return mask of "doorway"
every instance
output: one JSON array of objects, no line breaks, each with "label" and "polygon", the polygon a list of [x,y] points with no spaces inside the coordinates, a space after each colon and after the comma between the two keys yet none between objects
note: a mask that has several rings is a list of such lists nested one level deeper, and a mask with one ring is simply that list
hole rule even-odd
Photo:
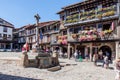
[{"label": "doorway", "polygon": [[106,53],[107,51],[109,55],[108,55],[108,59],[111,60],[112,52],[111,48],[110,47],[105,45],[105,46],[100,47],[99,52],[101,50],[104,56],[106,56],[107,55]]},{"label": "doorway", "polygon": [[84,60],[85,56],[85,46],[83,46],[79,45],[78,47],[77,45],[77,50],[81,52],[81,55]]}]

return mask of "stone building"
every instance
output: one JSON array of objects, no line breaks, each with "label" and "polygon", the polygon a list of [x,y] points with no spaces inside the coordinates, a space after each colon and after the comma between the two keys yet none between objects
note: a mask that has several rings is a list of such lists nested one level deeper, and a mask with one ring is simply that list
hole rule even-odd
[{"label": "stone building", "polygon": [[[37,42],[38,41],[39,45],[42,49],[50,49],[51,45],[56,39],[56,37],[59,31],[59,27],[60,23],[59,21],[49,21],[45,22],[42,22],[38,23],[38,27],[37,25],[38,29],[38,39],[37,41],[36,35],[36,30],[37,32],[36,27],[36,25],[35,24],[26,26],[25,28],[26,32],[26,42],[28,43],[31,50],[34,48],[36,48],[37,44],[38,46]],[[40,38],[41,36],[42,38],[43,39]]]},{"label": "stone building", "polygon": [[23,46],[26,42],[26,32],[25,27],[27,26],[22,26],[24,27],[17,28],[13,30],[13,39],[14,37],[13,41],[14,39],[13,45],[13,49],[18,49],[18,51],[22,51],[21,50]]},{"label": "stone building", "polygon": [[[76,49],[82,53],[82,57],[85,58],[86,53],[89,54],[90,59],[92,60],[92,57],[94,53],[98,53],[101,51],[103,55],[107,55],[106,54],[107,51],[109,54],[109,59],[112,59],[112,57],[116,57],[116,58],[120,57],[120,36],[120,27],[118,23],[119,19],[120,11],[120,5],[119,0],[88,0],[81,2],[63,7],[62,10],[57,13],[58,14],[60,15],[60,19],[66,29],[65,30],[67,33],[67,53],[69,58],[72,56]],[[64,36],[64,34],[59,35],[62,36]],[[59,38],[59,42],[61,39],[62,38]]]},{"label": "stone building", "polygon": [[0,19],[0,51],[12,51],[12,47],[13,49],[12,45],[13,47],[13,33],[14,25],[8,22],[1,18]]}]

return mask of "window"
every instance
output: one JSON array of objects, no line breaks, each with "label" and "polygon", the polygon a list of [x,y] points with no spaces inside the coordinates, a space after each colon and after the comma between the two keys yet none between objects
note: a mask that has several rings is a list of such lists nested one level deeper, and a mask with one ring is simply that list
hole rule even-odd
[{"label": "window", "polygon": [[3,34],[3,39],[7,39],[7,34]]},{"label": "window", "polygon": [[2,34],[0,34],[0,37],[2,37]]},{"label": "window", "polygon": [[111,25],[112,24],[103,24],[103,32],[105,30],[109,30]]},{"label": "window", "polygon": [[3,32],[7,32],[7,27],[4,27],[3,30]]},{"label": "window", "polygon": [[98,9],[102,8],[102,5],[98,5]]},{"label": "window", "polygon": [[11,35],[8,35],[8,38],[11,38]]},{"label": "window", "polygon": [[102,31],[103,24],[98,24],[98,29],[96,30],[100,32],[101,31]]},{"label": "window", "polygon": [[4,44],[1,44],[1,49],[4,49]]},{"label": "window", "polygon": [[6,49],[10,49],[11,47],[9,43],[7,44],[6,45]]}]

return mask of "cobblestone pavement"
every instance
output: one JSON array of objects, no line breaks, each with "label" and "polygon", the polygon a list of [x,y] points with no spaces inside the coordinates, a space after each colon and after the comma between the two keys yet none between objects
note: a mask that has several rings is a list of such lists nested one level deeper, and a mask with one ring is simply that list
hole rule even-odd
[{"label": "cobblestone pavement", "polygon": [[[22,68],[24,67],[17,66],[14,64],[8,63],[5,61],[1,61],[0,64],[0,80],[115,80],[114,77],[115,77],[115,73],[113,69],[112,70],[112,65],[110,65],[110,69],[105,69],[100,66],[101,65],[103,64],[99,63],[98,64],[99,66],[98,67],[94,66],[92,62],[75,62],[72,58],[71,60],[65,59],[59,59],[61,65],[65,66],[61,68],[61,70],[54,72],[47,71],[46,69],[30,68],[32,67],[26,68]],[[7,56],[8,57],[19,57],[21,53],[4,53],[0,52],[0,58]],[[33,53],[32,55],[34,55]]]}]

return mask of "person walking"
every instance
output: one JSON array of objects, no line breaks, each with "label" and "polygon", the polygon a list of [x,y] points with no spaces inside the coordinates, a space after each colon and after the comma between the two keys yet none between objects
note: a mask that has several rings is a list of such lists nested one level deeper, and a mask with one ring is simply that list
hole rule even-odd
[{"label": "person walking", "polygon": [[93,56],[93,61],[95,66],[97,66],[98,54],[96,52]]},{"label": "person walking", "polygon": [[109,61],[108,56],[105,56],[104,59],[104,66],[107,70],[109,67]]},{"label": "person walking", "polygon": [[78,56],[77,49],[74,54],[75,61],[77,61]]},{"label": "person walking", "polygon": [[114,69],[116,73],[115,80],[120,80],[120,58],[118,58],[118,59],[114,61]]}]

